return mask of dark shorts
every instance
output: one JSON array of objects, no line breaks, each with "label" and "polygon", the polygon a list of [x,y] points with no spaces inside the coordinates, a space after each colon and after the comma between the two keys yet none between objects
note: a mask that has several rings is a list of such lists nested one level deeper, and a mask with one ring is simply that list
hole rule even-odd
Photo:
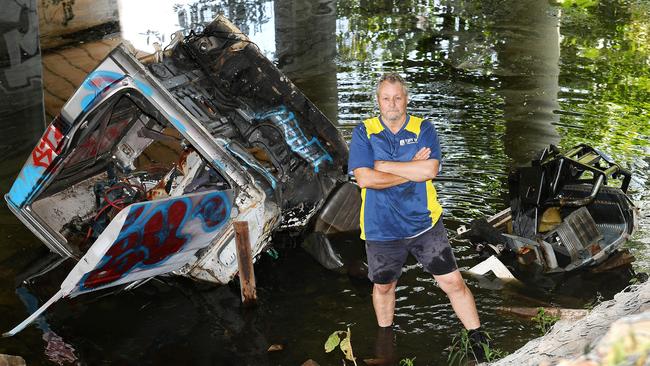
[{"label": "dark shorts", "polygon": [[368,262],[368,277],[375,284],[387,284],[397,280],[400,276],[409,253],[413,255],[426,271],[434,275],[442,275],[450,273],[458,268],[452,249],[449,243],[446,230],[441,217],[434,227],[414,238],[389,241],[366,241],[366,250]]}]

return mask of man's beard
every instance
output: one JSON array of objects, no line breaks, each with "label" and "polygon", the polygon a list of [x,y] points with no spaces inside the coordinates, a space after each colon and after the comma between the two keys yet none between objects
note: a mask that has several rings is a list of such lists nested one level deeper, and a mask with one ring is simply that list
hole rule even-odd
[{"label": "man's beard", "polygon": [[399,122],[404,116],[405,115],[398,111],[390,111],[385,113],[384,114],[383,116],[387,121],[392,122]]}]

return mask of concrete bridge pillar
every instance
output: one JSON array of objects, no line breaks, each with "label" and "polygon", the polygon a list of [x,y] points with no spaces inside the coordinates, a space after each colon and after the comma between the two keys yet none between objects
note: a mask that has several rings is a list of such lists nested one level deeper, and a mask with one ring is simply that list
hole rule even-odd
[{"label": "concrete bridge pillar", "polygon": [[36,0],[0,0],[0,78],[0,157],[0,193],[6,192],[9,183],[22,165],[26,155],[33,147],[45,127],[43,101],[41,55],[39,43],[39,26]]}]

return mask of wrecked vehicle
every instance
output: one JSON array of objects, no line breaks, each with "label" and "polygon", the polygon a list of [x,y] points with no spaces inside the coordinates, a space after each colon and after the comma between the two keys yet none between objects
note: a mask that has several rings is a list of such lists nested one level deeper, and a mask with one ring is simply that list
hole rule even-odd
[{"label": "wrecked vehicle", "polygon": [[201,32],[184,38],[178,34],[166,49],[141,60],[136,59],[124,44],[116,48],[90,73],[45,132],[5,198],[12,212],[55,253],[79,260],[55,296],[31,316],[31,320],[57,299],[141,280],[169,272],[219,284],[229,282],[238,272],[233,221],[248,221],[253,257],[267,249],[274,231],[304,231],[307,226],[332,226],[332,206],[341,209],[349,201],[346,168],[348,148],[337,128],[228,20],[219,16]]},{"label": "wrecked vehicle", "polygon": [[[616,254],[637,228],[637,209],[626,193],[631,179],[631,173],[614,162],[605,154],[589,146],[582,144],[563,154],[553,145],[543,151],[538,159],[533,160],[531,166],[518,168],[509,174],[510,207],[489,218],[476,220],[467,228],[463,226],[458,229],[458,238],[469,240],[483,256],[494,255],[517,272],[535,272],[544,274],[559,273],[601,265]],[[502,264],[490,257],[484,266],[480,264],[470,271],[474,273],[483,274],[492,266],[498,277],[510,277]],[[624,264],[619,260],[608,267]]]}]

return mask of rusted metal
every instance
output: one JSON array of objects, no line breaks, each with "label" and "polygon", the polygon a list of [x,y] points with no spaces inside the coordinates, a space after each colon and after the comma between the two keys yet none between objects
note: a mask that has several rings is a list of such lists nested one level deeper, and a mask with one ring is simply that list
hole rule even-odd
[{"label": "rusted metal", "polygon": [[629,251],[628,249],[624,249],[618,251],[615,255],[610,257],[604,262],[596,267],[592,268],[590,272],[596,273],[600,273],[628,265],[635,261],[636,259]]},{"label": "rusted metal", "polygon": [[235,236],[240,283],[242,302],[245,307],[256,305],[257,299],[256,288],[253,264],[253,257],[251,251],[248,222],[244,221],[237,221],[233,223],[235,231]]}]

